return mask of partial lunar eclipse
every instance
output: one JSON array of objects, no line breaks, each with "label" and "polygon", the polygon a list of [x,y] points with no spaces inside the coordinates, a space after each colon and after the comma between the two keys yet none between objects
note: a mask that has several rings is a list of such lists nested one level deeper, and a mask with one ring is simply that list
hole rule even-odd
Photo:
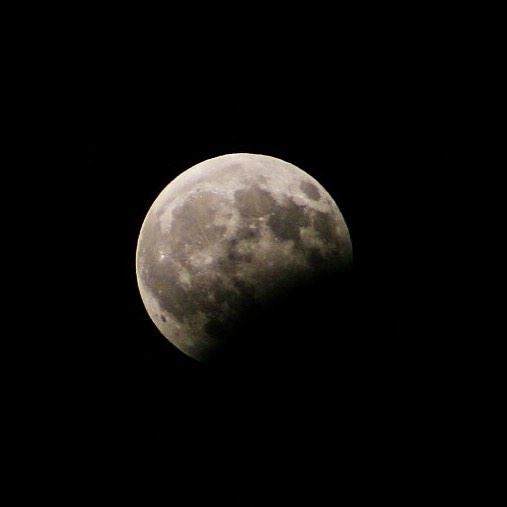
[{"label": "partial lunar eclipse", "polygon": [[[250,307],[262,307],[299,282],[325,272],[346,269],[352,262],[352,249],[348,229],[341,213],[328,192],[310,175],[290,163],[269,156],[241,153],[221,156],[204,161],[185,171],[165,187],[149,209],[140,232],[136,256],[136,270],[139,289],[148,314],[159,330],[169,341],[186,354],[200,361],[206,361],[220,353],[230,335]],[[236,340],[241,340],[241,336],[232,336]]]}]

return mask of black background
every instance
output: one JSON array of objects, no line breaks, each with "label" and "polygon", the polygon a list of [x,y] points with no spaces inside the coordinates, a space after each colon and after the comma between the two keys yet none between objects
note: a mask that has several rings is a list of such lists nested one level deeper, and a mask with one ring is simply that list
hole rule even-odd
[{"label": "black background", "polygon": [[[44,184],[40,238],[43,251],[37,270],[42,276],[37,298],[37,319],[29,336],[20,375],[22,418],[16,468],[22,478],[18,495],[70,504],[80,501],[184,506],[345,505],[397,505],[466,503],[481,495],[479,475],[482,434],[484,351],[468,297],[475,287],[478,223],[470,208],[471,161],[475,146],[471,130],[475,120],[470,52],[453,49],[433,54],[410,50],[402,55],[372,43],[342,42],[329,35],[323,40],[308,46],[308,34],[291,34],[261,45],[261,36],[238,49],[233,34],[217,46],[204,36],[195,49],[183,39],[171,40],[161,33],[147,39],[129,34],[98,42],[88,33],[78,44],[36,55],[36,128],[44,146],[38,163],[29,177],[34,188]],[[270,356],[270,341],[282,335],[304,345],[304,354],[276,357],[275,364],[212,368],[188,359],[161,336],[147,316],[138,293],[135,276],[135,246],[143,218],[155,197],[178,173],[207,158],[233,152],[263,153],[292,162],[317,178],[336,200],[350,228],[356,262],[351,281],[312,288],[312,298],[293,301],[262,333],[266,357]]]}]

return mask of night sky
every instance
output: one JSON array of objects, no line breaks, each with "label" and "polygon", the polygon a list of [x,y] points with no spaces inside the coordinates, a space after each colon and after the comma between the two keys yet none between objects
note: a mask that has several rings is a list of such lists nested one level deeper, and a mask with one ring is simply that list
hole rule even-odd
[{"label": "night sky", "polygon": [[[46,147],[31,181],[47,187],[43,211],[46,228],[39,233],[47,263],[41,262],[40,319],[26,340],[22,380],[22,436],[19,440],[20,497],[74,506],[79,501],[142,505],[201,506],[454,505],[480,494],[476,471],[481,439],[476,432],[483,408],[480,378],[485,367],[479,332],[470,318],[469,293],[475,282],[471,268],[477,243],[471,231],[478,229],[465,189],[472,185],[467,170],[474,146],[469,134],[473,120],[468,91],[466,58],[449,51],[438,58],[419,53],[397,58],[374,45],[351,51],[329,37],[321,47],[286,40],[271,48],[253,44],[236,52],[229,42],[218,47],[177,47],[159,35],[158,41],[142,44],[114,39],[103,45],[83,43],[42,64],[45,91],[36,96],[45,109],[37,124]],[[262,153],[290,161],[316,178],[335,199],[349,227],[354,250],[354,273],[341,284],[331,280],[291,300],[259,333],[267,362],[207,368],[182,354],[161,336],[145,312],[135,281],[135,247],[142,220],[156,196],[179,173],[205,159],[232,152]],[[270,358],[271,343],[282,336],[289,352]]]}]

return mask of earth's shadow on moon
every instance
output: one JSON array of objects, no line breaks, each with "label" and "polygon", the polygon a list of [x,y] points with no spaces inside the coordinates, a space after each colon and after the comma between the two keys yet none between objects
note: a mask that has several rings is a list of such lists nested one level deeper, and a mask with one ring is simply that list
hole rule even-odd
[{"label": "earth's shadow on moon", "polygon": [[257,390],[264,385],[272,387],[279,381],[284,382],[298,380],[308,384],[316,379],[316,372],[324,373],[330,369],[343,368],[345,362],[349,364],[355,354],[353,350],[354,319],[356,299],[353,288],[353,274],[351,270],[315,273],[310,277],[292,282],[289,287],[279,290],[268,302],[261,305],[248,302],[243,305],[240,316],[233,324],[211,330],[224,344],[216,355],[209,358],[205,367],[220,376],[233,377],[245,385],[254,384]]}]

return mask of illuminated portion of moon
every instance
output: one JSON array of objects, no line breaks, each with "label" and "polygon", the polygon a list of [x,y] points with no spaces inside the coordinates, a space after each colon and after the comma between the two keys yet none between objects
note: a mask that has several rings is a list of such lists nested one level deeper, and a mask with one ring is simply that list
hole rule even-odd
[{"label": "illuminated portion of moon", "polygon": [[225,155],[207,160],[192,167],[178,176],[157,197],[144,220],[139,237],[136,258],[136,272],[140,293],[148,314],[162,334],[181,351],[197,360],[204,361],[216,356],[224,345],[225,337],[250,307],[267,304],[291,286],[326,270],[346,269],[352,261],[352,249],[348,229],[341,213],[332,198],[314,178],[292,164],[269,156],[242,153]]}]

